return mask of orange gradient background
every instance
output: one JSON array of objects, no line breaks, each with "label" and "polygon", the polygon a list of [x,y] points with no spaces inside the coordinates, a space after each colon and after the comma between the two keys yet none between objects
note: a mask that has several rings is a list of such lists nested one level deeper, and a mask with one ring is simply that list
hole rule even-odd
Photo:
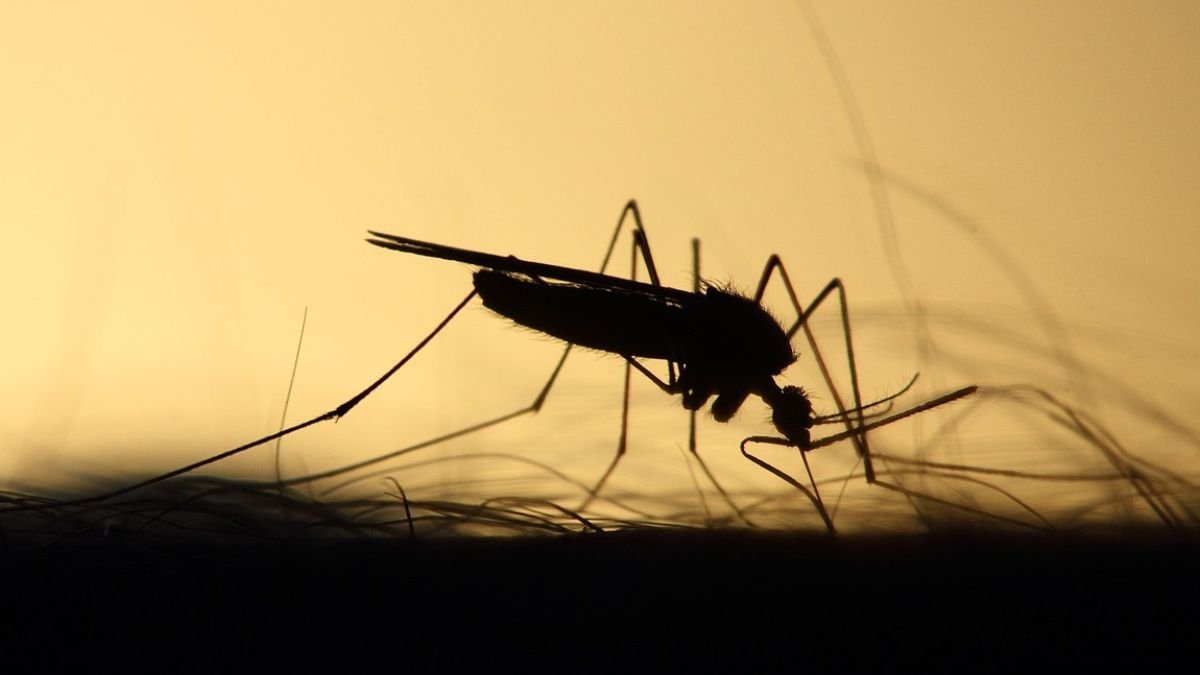
[{"label": "orange gradient background", "polygon": [[[82,489],[174,468],[278,429],[303,313],[309,314],[288,418],[292,423],[326,411],[366,385],[421,339],[470,288],[469,267],[374,249],[361,241],[368,229],[536,260],[594,269],[624,201],[638,198],[661,273],[672,286],[690,285],[689,238],[704,241],[704,277],[752,289],[770,252],[780,253],[805,299],[838,275],[849,289],[865,397],[886,396],[919,370],[922,383],[906,403],[967,384],[1033,383],[1091,412],[1125,443],[1195,476],[1200,260],[1195,192],[1200,180],[1200,7],[1193,2],[1115,3],[766,2],[468,3],[10,3],[0,10],[0,209],[4,322],[0,477],[9,489]],[[288,476],[369,458],[527,404],[547,377],[559,348],[474,306],[398,376],[344,419],[286,439],[281,463]],[[541,415],[423,452],[421,459],[487,452],[531,458],[585,482],[597,479],[613,452],[619,415],[620,361],[578,352]],[[686,418],[676,402],[644,383],[635,386],[630,452],[612,487],[647,497],[694,492],[684,458]],[[1056,446],[1035,420],[1001,412],[959,431],[959,461],[1068,466],[1087,451]],[[404,486],[466,499],[495,494],[576,494],[520,462],[462,460],[436,463]],[[769,431],[761,404],[753,400],[729,429],[702,420],[701,449],[734,491],[787,489],[736,455],[739,437]],[[937,411],[879,432],[882,447],[922,444],[953,411]],[[231,476],[272,476],[274,451],[267,446],[205,470]],[[801,361],[785,380],[812,388],[819,410],[833,409],[800,342]],[[813,323],[827,356],[838,366],[840,335],[832,305]],[[856,138],[848,96],[857,104],[881,169],[876,182]],[[822,455],[845,474],[854,464],[845,444]],[[778,317],[790,316],[778,288],[767,300]],[[841,60],[831,65],[820,34]]]}]

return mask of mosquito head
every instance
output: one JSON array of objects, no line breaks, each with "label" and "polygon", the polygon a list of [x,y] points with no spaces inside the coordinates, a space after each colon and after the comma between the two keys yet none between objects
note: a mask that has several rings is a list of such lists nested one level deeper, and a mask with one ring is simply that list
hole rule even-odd
[{"label": "mosquito head", "polygon": [[772,421],[778,431],[790,441],[802,449],[806,449],[810,441],[809,430],[813,424],[812,406],[804,390],[796,386],[786,386],[781,389],[774,385],[763,393],[763,399],[772,408]]}]

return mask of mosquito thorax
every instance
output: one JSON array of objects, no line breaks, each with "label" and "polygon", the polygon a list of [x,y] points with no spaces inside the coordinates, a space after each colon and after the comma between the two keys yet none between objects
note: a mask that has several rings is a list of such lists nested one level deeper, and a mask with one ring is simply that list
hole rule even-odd
[{"label": "mosquito thorax", "polygon": [[763,399],[772,408],[772,421],[777,430],[790,441],[802,449],[808,448],[810,440],[809,429],[813,426],[812,407],[805,391],[800,387],[788,385],[780,389],[772,383],[772,388],[767,389],[762,395]]},{"label": "mosquito thorax", "polygon": [[758,302],[731,289],[709,286],[689,317],[687,348],[687,360],[691,366],[704,368],[719,382],[752,380],[764,376],[776,376],[797,360],[789,337],[776,319]]}]

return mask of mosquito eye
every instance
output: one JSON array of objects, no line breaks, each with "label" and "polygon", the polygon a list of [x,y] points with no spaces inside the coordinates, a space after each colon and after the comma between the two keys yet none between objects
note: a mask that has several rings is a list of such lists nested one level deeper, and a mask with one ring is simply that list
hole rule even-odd
[{"label": "mosquito eye", "polygon": [[813,424],[810,417],[797,417],[788,415],[786,411],[780,410],[772,415],[772,421],[777,430],[790,441],[802,448],[808,447],[810,439],[809,427]]}]

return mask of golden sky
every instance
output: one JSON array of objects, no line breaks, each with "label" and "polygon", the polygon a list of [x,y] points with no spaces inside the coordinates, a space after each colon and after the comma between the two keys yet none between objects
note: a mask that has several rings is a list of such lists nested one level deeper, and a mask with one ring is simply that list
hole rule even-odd
[{"label": "golden sky", "polygon": [[[867,396],[886,395],[920,370],[923,396],[965,384],[1035,383],[1088,407],[1129,444],[1173,448],[1181,466],[1196,467],[1195,428],[1200,267],[1195,188],[1199,181],[1200,6],[1192,2],[811,2],[679,2],[580,3],[212,2],[7,3],[0,11],[0,207],[4,335],[0,474],[14,485],[139,474],[175,467],[277,428],[304,310],[309,316],[289,418],[295,422],[330,408],[366,384],[419,340],[471,287],[468,267],[377,250],[361,242],[367,228],[546,262],[594,268],[624,200],[638,198],[663,276],[675,286],[689,284],[688,238],[703,238],[705,276],[751,288],[770,252],[781,254],[805,298],[839,275],[849,289]],[[409,368],[347,419],[287,441],[288,469],[334,466],[387,451],[527,403],[548,373],[558,349],[474,307]],[[620,367],[616,361],[582,353],[557,391],[555,409],[499,432],[486,446],[571,463],[579,477],[598,475],[615,440]],[[681,411],[649,386],[635,390],[634,476],[654,471],[653,460],[679,463]],[[856,103],[881,171],[874,185],[846,100]],[[224,471],[262,472],[271,465],[268,450],[226,464]],[[1011,425],[980,432],[1026,447],[1029,430]],[[766,431],[754,402],[732,435]],[[837,354],[836,324],[816,322],[828,353]],[[888,430],[902,443],[936,423]],[[752,481],[755,470],[739,458],[726,471]],[[707,456],[737,455],[727,441],[713,441]],[[916,301],[933,342],[917,341]],[[789,381],[808,385],[812,374],[800,365]],[[779,294],[768,299],[777,315],[787,314]],[[820,33],[841,61],[831,65]]]}]

